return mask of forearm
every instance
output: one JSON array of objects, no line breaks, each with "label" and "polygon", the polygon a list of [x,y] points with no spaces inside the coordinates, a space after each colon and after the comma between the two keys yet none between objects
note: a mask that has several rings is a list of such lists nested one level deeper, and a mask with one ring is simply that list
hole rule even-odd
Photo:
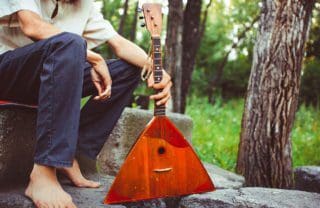
[{"label": "forearm", "polygon": [[119,35],[118,36],[108,42],[111,47],[117,56],[122,59],[132,64],[141,68],[145,65],[148,59],[148,56],[145,51],[135,44],[124,38]]}]

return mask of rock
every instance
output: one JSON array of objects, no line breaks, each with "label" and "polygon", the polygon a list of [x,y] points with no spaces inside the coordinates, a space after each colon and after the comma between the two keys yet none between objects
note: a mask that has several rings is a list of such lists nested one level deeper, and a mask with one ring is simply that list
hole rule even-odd
[{"label": "rock", "polygon": [[216,189],[222,189],[233,188],[235,189],[243,187],[245,180],[243,176],[241,176],[229,171],[227,171],[219,167],[208,163],[204,163],[204,165],[210,176],[214,184]]},{"label": "rock", "polygon": [[[18,183],[27,180],[32,167],[35,142],[36,109],[23,108],[14,106],[15,107],[2,107],[0,110],[0,184],[3,184],[8,181],[14,181]],[[124,112],[107,141],[99,157],[98,163],[101,168],[102,172],[106,173],[110,175],[115,175],[123,161],[128,151],[138,136],[152,116],[151,111],[127,108]],[[172,120],[176,123],[178,128],[182,131],[189,140],[191,140],[192,124],[192,120],[186,116],[178,114],[169,114]],[[91,164],[91,168],[97,166]]]},{"label": "rock", "polygon": [[294,173],[295,179],[295,189],[305,191],[311,192],[315,192],[320,193],[320,166],[303,166],[295,169]]},{"label": "rock", "polygon": [[[71,186],[69,182],[63,179],[62,180],[63,187],[72,197],[74,202],[78,208],[167,208],[164,200],[158,199],[135,203],[131,203],[120,205],[104,205],[103,200],[114,178],[115,177],[109,176],[104,176],[96,175],[90,178],[97,180],[98,178],[102,185],[101,188],[95,189],[78,188]],[[35,208],[32,202],[23,195],[24,189],[19,187],[6,190],[0,190],[0,208]]]},{"label": "rock", "polygon": [[[125,110],[105,144],[98,157],[98,165],[101,172],[110,175],[116,175],[120,168],[124,160],[130,149],[140,134],[147,124],[151,119],[153,115],[151,111],[142,110],[129,108],[126,108]],[[191,118],[187,116],[179,114],[175,114],[169,113],[170,118],[176,125],[188,140],[191,141],[192,126],[193,126]]]},{"label": "rock", "polygon": [[263,208],[308,208],[318,208],[320,204],[320,194],[300,191],[290,190],[273,189],[265,188],[241,188],[237,190],[233,189],[223,189],[208,193],[202,194],[193,195],[186,197],[181,200],[179,208]]},{"label": "rock", "polygon": [[35,142],[35,128],[36,114],[34,109],[8,108],[4,109],[0,109],[0,184],[4,184],[9,181],[10,183],[15,182],[19,182],[28,180],[28,175],[31,170],[33,162],[33,154]]}]

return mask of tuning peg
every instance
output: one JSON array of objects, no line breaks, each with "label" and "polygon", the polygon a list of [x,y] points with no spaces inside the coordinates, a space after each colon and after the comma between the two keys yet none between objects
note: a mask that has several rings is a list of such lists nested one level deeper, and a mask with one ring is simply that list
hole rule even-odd
[{"label": "tuning peg", "polygon": [[140,16],[139,19],[144,19],[144,16]]},{"label": "tuning peg", "polygon": [[144,27],[147,25],[144,23],[143,23],[139,26]]}]

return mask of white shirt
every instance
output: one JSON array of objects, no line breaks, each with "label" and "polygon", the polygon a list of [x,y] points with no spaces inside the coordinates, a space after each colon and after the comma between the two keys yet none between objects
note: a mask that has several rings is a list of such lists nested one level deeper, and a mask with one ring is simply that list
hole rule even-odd
[{"label": "white shirt", "polygon": [[56,6],[56,0],[0,0],[0,54],[13,49],[24,46],[33,42],[33,41],[24,35],[19,26],[16,12],[20,10],[29,10],[36,13],[45,21],[54,25],[63,31],[77,34],[85,38],[88,44],[88,48],[91,49],[105,42],[116,35],[117,33],[108,20],[104,20],[103,16],[99,10],[95,5],[94,0],[79,0],[79,2],[75,4],[69,4],[62,1],[58,1],[59,7],[58,13],[55,18],[51,19],[52,14]]}]

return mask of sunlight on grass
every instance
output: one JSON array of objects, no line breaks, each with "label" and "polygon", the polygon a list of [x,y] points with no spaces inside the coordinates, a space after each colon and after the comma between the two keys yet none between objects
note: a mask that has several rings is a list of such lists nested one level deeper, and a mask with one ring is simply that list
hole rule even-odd
[{"label": "sunlight on grass", "polygon": [[[242,114],[244,105],[244,100],[233,100],[223,103],[219,100],[213,105],[208,104],[206,99],[192,98],[188,105],[187,114],[191,116],[194,122],[193,139],[193,143],[197,152],[204,161],[215,164],[228,170],[234,171],[235,169],[238,147]],[[318,153],[320,145],[320,134],[319,130],[320,124],[320,111],[313,108],[308,108],[304,106],[301,106],[296,116],[295,126],[292,133],[293,148],[293,156],[294,166],[309,165],[320,165],[320,154]]]}]

